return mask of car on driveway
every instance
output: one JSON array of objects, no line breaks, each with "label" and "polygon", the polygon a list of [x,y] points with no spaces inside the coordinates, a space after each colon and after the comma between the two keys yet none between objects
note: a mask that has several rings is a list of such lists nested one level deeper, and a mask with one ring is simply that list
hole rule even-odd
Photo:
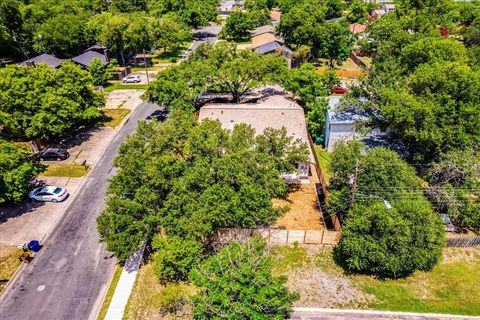
[{"label": "car on driveway", "polygon": [[127,77],[123,78],[122,82],[125,83],[140,83],[141,81],[140,76],[138,75],[128,75]]},{"label": "car on driveway", "polygon": [[344,94],[348,93],[348,89],[344,87],[340,86],[335,86],[331,89],[331,93],[334,94]]},{"label": "car on driveway", "polygon": [[49,148],[39,153],[37,157],[42,160],[58,160],[58,161],[67,159],[70,155],[66,149],[62,148]]},{"label": "car on driveway", "polygon": [[43,202],[60,202],[66,199],[69,195],[66,189],[61,187],[53,186],[45,186],[36,188],[29,192],[28,197],[33,200]]}]

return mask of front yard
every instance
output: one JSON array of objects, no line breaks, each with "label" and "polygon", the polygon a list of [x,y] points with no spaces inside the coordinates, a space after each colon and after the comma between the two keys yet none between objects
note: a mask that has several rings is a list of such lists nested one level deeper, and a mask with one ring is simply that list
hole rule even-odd
[{"label": "front yard", "polygon": [[369,276],[347,275],[333,261],[331,251],[316,251],[312,248],[288,247],[274,247],[272,251],[276,273],[287,275],[289,279],[287,284],[290,289],[300,293],[301,298],[295,306],[310,307],[339,308],[351,308],[430,313],[438,313],[472,315],[480,315],[480,249],[446,248],[443,259],[431,272],[417,272],[412,276],[405,279],[395,280],[382,280]]},{"label": "front yard", "polygon": [[130,109],[117,108],[119,109],[105,109],[103,112],[108,121],[104,122],[106,127],[112,127],[114,128],[120,125],[123,119],[130,113]]},{"label": "front yard", "polygon": [[59,164],[48,164],[46,170],[40,174],[41,176],[52,177],[59,177],[78,178],[83,177],[88,171],[88,166],[78,164],[74,163],[61,163]]},{"label": "front yard", "polygon": [[0,294],[6,286],[8,282],[14,274],[21,264],[19,258],[23,251],[14,246],[0,246]]}]

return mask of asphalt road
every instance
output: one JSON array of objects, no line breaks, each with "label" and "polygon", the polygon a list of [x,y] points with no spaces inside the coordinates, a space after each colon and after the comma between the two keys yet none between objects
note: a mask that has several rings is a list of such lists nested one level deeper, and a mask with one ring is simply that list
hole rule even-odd
[{"label": "asphalt road", "polygon": [[44,242],[41,250],[30,264],[26,267],[0,301],[0,320],[27,320],[93,319],[100,306],[103,291],[115,266],[116,259],[105,249],[105,245],[99,243],[99,236],[96,230],[96,218],[105,206],[105,194],[109,178],[114,172],[112,162],[122,142],[136,130],[138,120],[144,119],[156,109],[155,105],[142,103],[135,110],[128,120],[119,131],[97,164],[89,175],[83,187],[66,211],[62,219],[54,230]]}]

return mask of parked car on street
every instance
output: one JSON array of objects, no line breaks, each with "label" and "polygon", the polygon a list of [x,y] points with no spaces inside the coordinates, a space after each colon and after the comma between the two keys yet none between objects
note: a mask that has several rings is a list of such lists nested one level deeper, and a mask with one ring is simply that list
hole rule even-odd
[{"label": "parked car on street", "polygon": [[153,119],[159,121],[165,121],[168,116],[168,110],[164,109],[160,110],[155,110],[153,113],[146,117],[147,120],[151,120]]},{"label": "parked car on street", "polygon": [[28,197],[33,200],[37,201],[46,202],[48,201],[53,202],[60,202],[66,199],[69,195],[66,189],[61,187],[53,186],[45,186],[43,187],[36,188],[29,192]]},{"label": "parked car on street", "polygon": [[348,89],[344,87],[340,86],[335,86],[331,89],[331,93],[334,94],[344,94],[348,93]]},{"label": "parked car on street", "polygon": [[38,158],[42,160],[56,160],[58,161],[67,159],[70,155],[66,149],[62,148],[48,148],[37,155]]},{"label": "parked car on street", "polygon": [[127,77],[123,78],[122,82],[125,83],[140,83],[141,81],[140,76],[138,75],[128,75]]}]

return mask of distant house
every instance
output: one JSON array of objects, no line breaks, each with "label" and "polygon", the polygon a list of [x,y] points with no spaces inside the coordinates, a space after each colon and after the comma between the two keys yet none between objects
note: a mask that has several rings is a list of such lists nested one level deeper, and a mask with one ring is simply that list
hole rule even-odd
[{"label": "distant house", "polygon": [[109,63],[109,59],[106,47],[99,45],[95,45],[89,48],[81,54],[73,58],[72,57],[72,61],[86,68],[88,68],[91,64],[94,59],[98,59],[102,61],[104,65],[105,65]]},{"label": "distant house", "polygon": [[375,129],[371,131],[366,135],[361,133],[357,130],[357,125],[367,121],[372,114],[368,112],[360,112],[354,109],[339,109],[341,96],[329,96],[329,108],[326,115],[325,131],[324,132],[325,147],[330,153],[334,150],[336,143],[340,141],[347,142],[356,139],[370,138],[378,136],[387,136],[387,130]]},{"label": "distant house", "polygon": [[280,22],[281,16],[281,10],[277,8],[272,8],[270,12],[270,17],[273,25],[276,26]]},{"label": "distant house", "polygon": [[388,3],[384,3],[383,5],[382,3],[381,9],[385,11],[386,13],[390,13],[395,11],[395,4]]},{"label": "distant house", "polygon": [[363,24],[357,23],[352,23],[354,24],[350,24],[349,27],[350,32],[354,34],[363,33],[366,31],[367,26]]},{"label": "distant house", "polygon": [[30,59],[24,61],[20,63],[20,65],[25,66],[34,66],[37,64],[43,63],[48,65],[53,68],[58,69],[65,60],[56,58],[57,57],[45,53]]},{"label": "distant house", "polygon": [[289,48],[284,45],[284,40],[271,33],[263,33],[252,37],[252,50],[262,55],[275,53],[279,53],[287,58],[290,67],[292,60],[293,52]]},{"label": "distant house", "polygon": [[[268,128],[281,129],[285,127],[289,136],[294,138],[298,138],[309,145],[308,140],[307,126],[305,120],[304,110],[297,104],[281,95],[273,95],[262,101],[255,103],[233,104],[207,104],[200,109],[199,116],[199,122],[207,118],[215,120],[219,120],[224,129],[232,130],[236,124],[244,123],[253,127],[258,135]],[[308,177],[309,171],[309,163],[299,163],[297,175],[300,177]],[[314,162],[313,153],[309,146],[309,162]]]},{"label": "distant house", "polygon": [[220,6],[219,13],[222,15],[227,15],[233,12],[235,9],[244,7],[240,1],[232,0],[225,0],[223,1],[222,1]]},{"label": "distant house", "polygon": [[381,9],[376,9],[378,10],[373,10],[371,14],[370,13],[370,18],[372,19],[376,19],[380,18],[387,13],[385,10]]},{"label": "distant house", "polygon": [[256,37],[266,33],[275,35],[274,27],[271,25],[264,25],[266,26],[261,26],[256,28],[251,31],[252,37]]}]

